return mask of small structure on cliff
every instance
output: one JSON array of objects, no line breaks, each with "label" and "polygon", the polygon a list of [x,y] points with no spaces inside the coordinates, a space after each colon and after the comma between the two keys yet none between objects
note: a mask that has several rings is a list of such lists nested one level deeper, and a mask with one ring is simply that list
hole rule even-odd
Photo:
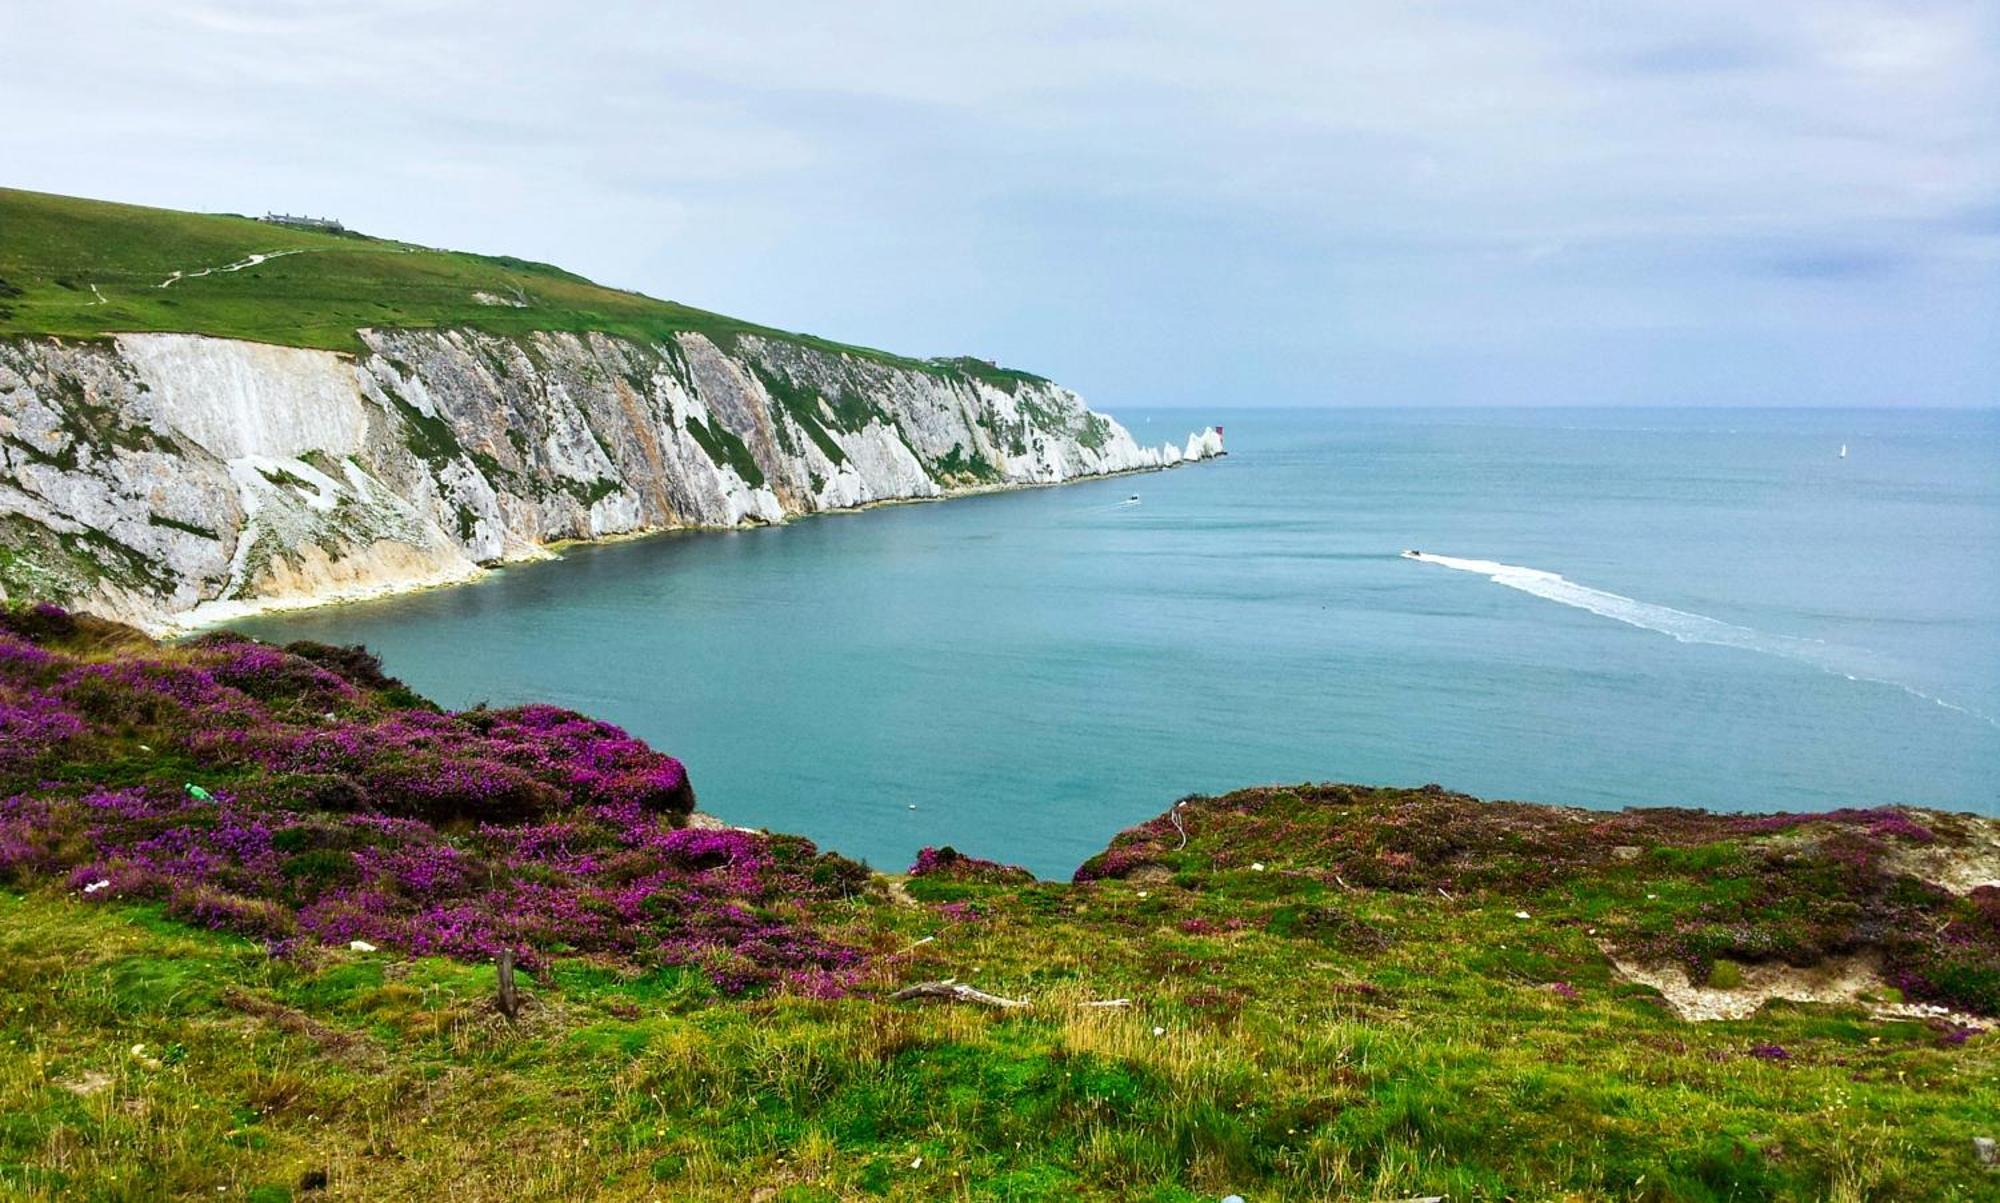
[{"label": "small structure on cliff", "polygon": [[268,223],[292,228],[305,229],[334,233],[343,233],[347,231],[339,220],[331,218],[302,216],[267,212],[260,220]]}]

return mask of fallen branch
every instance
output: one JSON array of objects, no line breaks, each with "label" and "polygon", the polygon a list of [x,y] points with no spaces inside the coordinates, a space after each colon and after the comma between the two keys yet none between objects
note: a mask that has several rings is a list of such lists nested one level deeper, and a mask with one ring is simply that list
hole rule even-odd
[{"label": "fallen branch", "polygon": [[941,981],[921,982],[902,988],[889,997],[894,1001],[904,1001],[917,998],[940,998],[948,1001],[963,1002],[1001,1009],[1027,1008],[1030,1004],[1026,1001],[995,996],[949,978]]},{"label": "fallen branch", "polygon": [[1131,1005],[1132,1000],[1128,998],[1115,998],[1106,1000],[1088,1001],[1082,1004],[1085,1008],[1123,1008]]}]

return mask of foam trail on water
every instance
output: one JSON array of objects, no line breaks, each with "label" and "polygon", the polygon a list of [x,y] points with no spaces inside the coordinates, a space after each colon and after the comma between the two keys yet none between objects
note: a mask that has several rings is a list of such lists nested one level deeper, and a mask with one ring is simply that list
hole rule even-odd
[{"label": "foam trail on water", "polygon": [[1678,641],[1730,647],[1791,659],[1851,680],[1891,686],[1911,696],[1982,721],[2000,730],[2000,721],[1981,712],[1937,697],[1864,666],[1866,655],[1816,640],[1773,634],[1582,585],[1550,571],[1492,561],[1405,551],[1402,558],[1485,576],[1492,582],[1650,631],[1667,635]]}]

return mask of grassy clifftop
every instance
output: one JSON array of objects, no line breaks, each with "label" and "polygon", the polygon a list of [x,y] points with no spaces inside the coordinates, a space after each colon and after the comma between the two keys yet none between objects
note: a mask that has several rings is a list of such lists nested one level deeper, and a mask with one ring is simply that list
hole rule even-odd
[{"label": "grassy clifftop", "polygon": [[[1897,809],[1751,818],[1676,811],[1603,813],[1484,802],[1443,791],[1300,785],[1190,800],[1119,837],[1066,884],[939,848],[891,880],[790,837],[691,825],[682,766],[612,728],[546,706],[446,714],[408,692],[356,650],[214,639],[166,649],[122,628],[45,609],[6,614],[0,645],[0,1196],[25,1198],[890,1199],[1533,1199],[1994,1199],[2000,1182],[1973,1151],[2000,1114],[2000,1046],[1989,1033],[2000,953],[2000,890],[1968,887],[1996,852],[1991,821]],[[900,987],[950,979],[1017,1006],[897,1000]],[[497,1012],[495,953],[526,965],[517,1022]],[[1741,1018],[1689,1023],[1703,1001],[1736,1001]]]},{"label": "grassy clifftop", "polygon": [[966,375],[1001,384],[1039,378],[972,360],[916,360],[775,329],[640,294],[608,288],[556,267],[513,258],[441,250],[361,235],[288,228],[241,216],[198,214],[0,188],[0,335],[91,337],[120,332],[183,332],[344,351],[358,349],[357,329],[467,327],[509,336],[538,331],[601,332],[647,342],[695,331],[723,343],[746,333],[923,370]]}]

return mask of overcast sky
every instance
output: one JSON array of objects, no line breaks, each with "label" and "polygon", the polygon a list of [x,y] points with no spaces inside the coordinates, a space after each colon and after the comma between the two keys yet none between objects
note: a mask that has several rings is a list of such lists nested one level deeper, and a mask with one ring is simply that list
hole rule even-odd
[{"label": "overcast sky", "polygon": [[1811,0],[1253,3],[843,3],[555,4],[4,0],[0,26],[7,76],[0,183],[195,210],[325,212],[371,234],[552,261],[602,281],[764,322],[914,354],[973,353],[1054,376],[1102,404],[1742,403],[1995,405],[2000,392],[2000,3]]}]

